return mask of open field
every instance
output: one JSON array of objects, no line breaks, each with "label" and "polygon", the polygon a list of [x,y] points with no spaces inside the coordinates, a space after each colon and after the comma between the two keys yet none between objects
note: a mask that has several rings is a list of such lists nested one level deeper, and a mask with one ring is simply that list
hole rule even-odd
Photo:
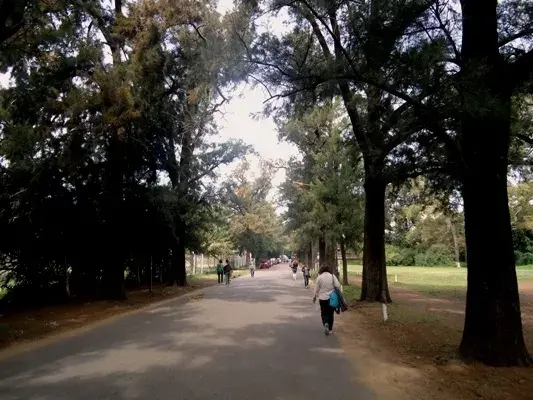
[{"label": "open field", "polygon": [[[381,305],[376,303],[356,303],[360,292],[361,266],[350,265],[350,286],[344,288],[344,294],[352,300],[352,308],[340,318],[339,335],[344,348],[356,360],[365,360],[367,368],[359,372],[366,376],[365,381],[372,386],[381,399],[474,399],[509,400],[519,398],[529,398],[533,392],[533,381],[530,368],[492,368],[477,364],[466,365],[460,359],[457,352],[463,329],[466,285],[466,269],[427,267],[388,267],[389,285],[393,303],[387,306],[389,320],[384,324]],[[518,272],[525,339],[529,349],[533,352],[533,270],[521,267]]]},{"label": "open field", "polygon": [[[389,285],[402,288],[414,290],[424,294],[439,296],[444,295],[460,297],[464,296],[466,290],[467,276],[467,268],[441,267],[418,267],[400,266],[398,267],[387,267]],[[521,285],[533,288],[533,269],[531,266],[517,267],[517,276]],[[362,275],[362,266],[355,264],[349,264],[349,273],[355,277]]]}]

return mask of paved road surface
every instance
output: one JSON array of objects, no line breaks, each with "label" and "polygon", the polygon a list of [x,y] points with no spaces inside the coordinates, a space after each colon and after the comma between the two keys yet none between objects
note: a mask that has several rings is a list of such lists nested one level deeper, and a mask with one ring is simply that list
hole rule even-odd
[{"label": "paved road surface", "polygon": [[176,300],[118,319],[71,337],[0,363],[0,400],[90,400],[111,399],[115,400],[138,399],[205,400],[209,399],[232,400],[366,400],[371,398],[369,392],[353,381],[353,372],[338,345],[335,335],[326,338],[321,329],[318,313],[311,301],[311,291],[303,288],[301,275],[294,286],[289,268],[282,264],[272,271],[258,271],[255,278],[243,277],[234,280],[229,287],[219,286],[206,289],[204,299],[183,304]]}]

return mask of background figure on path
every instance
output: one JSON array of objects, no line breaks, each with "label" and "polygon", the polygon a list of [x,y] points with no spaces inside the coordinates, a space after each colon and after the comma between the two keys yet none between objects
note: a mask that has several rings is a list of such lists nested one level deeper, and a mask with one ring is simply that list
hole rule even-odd
[{"label": "background figure on path", "polygon": [[251,277],[253,278],[255,274],[255,265],[254,260],[251,260],[249,266]]},{"label": "background figure on path", "polygon": [[307,288],[309,287],[310,274],[310,270],[308,266],[304,264],[302,265],[302,269],[304,280],[304,287]]},{"label": "background figure on path", "polygon": [[223,283],[224,277],[224,267],[221,259],[218,263],[216,267],[216,268],[218,283]]},{"label": "background figure on path", "polygon": [[231,276],[232,268],[230,264],[228,259],[226,259],[226,263],[223,268],[223,270],[225,278],[225,284],[228,285],[230,284],[230,280]]},{"label": "background figure on path", "polygon": [[297,280],[296,279],[297,272],[298,266],[298,259],[294,259],[291,266],[293,277],[293,281]]},{"label": "background figure on path", "polygon": [[337,278],[330,272],[330,268],[324,264],[319,270],[319,275],[315,284],[315,291],[313,301],[314,304],[318,296],[321,312],[321,317],[324,328],[324,332],[327,336],[332,332],[334,320],[334,308],[330,306],[329,301],[331,295],[335,288],[341,289],[341,286]]}]

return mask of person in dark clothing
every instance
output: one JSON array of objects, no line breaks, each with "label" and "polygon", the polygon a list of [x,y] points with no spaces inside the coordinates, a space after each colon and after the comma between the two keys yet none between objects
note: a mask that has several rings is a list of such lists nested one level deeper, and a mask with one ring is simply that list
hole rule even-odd
[{"label": "person in dark clothing", "polygon": [[229,260],[226,260],[226,264],[224,265],[223,270],[225,278],[225,284],[228,285],[230,284],[230,280],[231,276],[232,268],[229,262]]},{"label": "person in dark clothing", "polygon": [[217,263],[216,269],[218,281],[218,283],[223,283],[224,277],[224,268],[222,260],[219,260],[218,265]]},{"label": "person in dark clothing", "polygon": [[304,264],[302,265],[302,269],[304,280],[304,287],[307,288],[309,287],[310,274],[310,270],[308,266]]}]

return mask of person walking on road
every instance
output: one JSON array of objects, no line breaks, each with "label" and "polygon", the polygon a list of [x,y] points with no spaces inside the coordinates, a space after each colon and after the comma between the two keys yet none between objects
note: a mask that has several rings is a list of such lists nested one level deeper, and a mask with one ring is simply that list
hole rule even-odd
[{"label": "person walking on road", "polygon": [[249,265],[250,273],[252,278],[254,278],[255,272],[255,264],[253,260],[252,260]]},{"label": "person walking on road", "polygon": [[225,284],[228,285],[230,284],[230,280],[231,276],[232,268],[229,262],[230,261],[226,259],[226,263],[223,268],[223,270],[225,278]]},{"label": "person walking on road", "polygon": [[224,279],[224,268],[222,260],[219,260],[218,264],[217,264],[216,268],[218,283],[223,283]]},{"label": "person walking on road", "polygon": [[313,301],[315,304],[318,296],[320,306],[322,323],[324,327],[324,332],[327,336],[332,332],[334,321],[334,308],[330,306],[330,297],[335,288],[341,289],[341,286],[336,276],[331,273],[329,267],[324,265],[319,268],[319,275],[315,283],[315,289]]},{"label": "person walking on road", "polygon": [[310,274],[310,270],[308,266],[304,264],[302,265],[302,269],[304,280],[304,287],[307,288],[309,287]]},{"label": "person walking on road", "polygon": [[294,259],[292,264],[291,266],[293,278],[293,281],[296,281],[297,272],[298,268],[298,259]]}]

